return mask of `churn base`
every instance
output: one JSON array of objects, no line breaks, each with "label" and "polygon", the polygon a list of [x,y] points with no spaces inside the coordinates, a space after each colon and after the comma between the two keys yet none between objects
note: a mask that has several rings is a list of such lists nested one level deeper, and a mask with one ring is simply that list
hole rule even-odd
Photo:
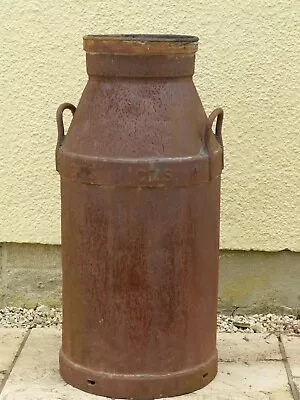
[{"label": "churn base", "polygon": [[215,377],[217,373],[217,354],[208,362],[186,370],[165,374],[144,374],[140,375],[118,374],[91,370],[74,363],[67,358],[61,350],[60,353],[60,373],[63,379],[69,384],[81,390],[93,394],[113,398],[140,399],[151,399],[176,396],[192,392],[202,388],[209,384]]}]

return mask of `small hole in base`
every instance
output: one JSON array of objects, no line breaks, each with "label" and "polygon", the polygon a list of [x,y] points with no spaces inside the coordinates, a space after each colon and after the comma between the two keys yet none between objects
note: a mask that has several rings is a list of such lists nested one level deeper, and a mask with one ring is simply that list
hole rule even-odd
[{"label": "small hole in base", "polygon": [[208,373],[204,373],[206,374],[203,374],[203,378],[206,378],[208,375]]},{"label": "small hole in base", "polygon": [[88,384],[91,385],[95,385],[96,382],[93,380],[87,380]]}]

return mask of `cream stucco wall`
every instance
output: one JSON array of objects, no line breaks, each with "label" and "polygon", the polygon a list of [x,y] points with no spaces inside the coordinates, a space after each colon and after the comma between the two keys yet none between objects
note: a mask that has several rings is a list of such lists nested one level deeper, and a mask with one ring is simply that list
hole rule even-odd
[{"label": "cream stucco wall", "polygon": [[220,105],[225,109],[224,138],[226,153],[226,168],[223,175],[221,241],[222,248],[274,250],[287,249],[300,251],[300,196],[300,136],[299,132],[300,80],[300,0],[218,0],[212,3],[202,0],[157,1],[136,0],[68,1],[7,0],[2,2],[0,10],[1,21],[0,28],[1,55],[0,60],[0,108],[1,140],[0,165],[0,241],[54,243],[60,243],[59,206],[59,178],[55,171],[54,156],[56,137],[55,113],[58,105],[65,101],[77,103],[86,80],[84,54],[82,50],[82,35],[89,33],[178,33],[199,35],[200,39],[196,70],[195,82],[207,112]]}]

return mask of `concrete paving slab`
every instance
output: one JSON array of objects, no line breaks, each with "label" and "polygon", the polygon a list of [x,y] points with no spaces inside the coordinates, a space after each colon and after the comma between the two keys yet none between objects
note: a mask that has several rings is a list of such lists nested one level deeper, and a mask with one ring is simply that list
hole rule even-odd
[{"label": "concrete paving slab", "polygon": [[283,336],[282,339],[285,350],[287,357],[288,362],[290,366],[293,377],[296,378],[300,379],[300,336]]},{"label": "concrete paving slab", "polygon": [[[50,328],[44,329],[33,329],[0,396],[0,400],[88,400],[105,399],[105,398],[84,393],[66,384],[60,377],[58,370],[58,352],[60,345],[61,330]],[[259,361],[251,362],[247,361],[237,363],[231,362],[219,364],[219,373],[216,379],[204,389],[185,396],[178,397],[178,399],[192,398],[202,400],[247,400],[251,399],[262,400],[292,400],[289,390],[284,366],[281,361]],[[220,352],[226,354],[222,346],[227,346],[229,338],[225,338],[219,345]],[[228,359],[233,357],[227,353]],[[238,335],[233,335],[239,341]],[[255,339],[252,346],[256,346]],[[233,339],[231,343],[234,350]],[[268,350],[265,354],[269,355]]]},{"label": "concrete paving slab", "polygon": [[245,362],[268,361],[275,361],[282,360],[278,342],[278,338],[274,335],[268,336],[268,333],[260,334],[249,334],[237,333],[233,334],[229,333],[218,333],[218,349],[219,361],[228,362]]},{"label": "concrete paving slab", "polygon": [[257,362],[249,364],[233,363],[220,363],[218,375],[213,382],[203,389],[188,395],[175,397],[173,399],[181,400],[185,397],[190,400],[247,400],[251,399],[260,400],[294,400],[290,392],[284,366],[282,362],[278,361],[272,361],[270,362]]},{"label": "concrete paving slab", "polygon": [[0,396],[0,400],[79,400],[96,399],[100,397],[84,393],[66,384],[61,378],[58,371],[58,355],[61,339],[61,330],[54,328],[42,328],[32,330],[30,335]]},{"label": "concrete paving slab", "polygon": [[26,334],[26,329],[8,328],[0,328],[0,386],[7,373],[8,373],[16,355]]},{"label": "concrete paving slab", "polygon": [[300,378],[294,378],[294,382],[298,392],[298,396],[300,399]]}]

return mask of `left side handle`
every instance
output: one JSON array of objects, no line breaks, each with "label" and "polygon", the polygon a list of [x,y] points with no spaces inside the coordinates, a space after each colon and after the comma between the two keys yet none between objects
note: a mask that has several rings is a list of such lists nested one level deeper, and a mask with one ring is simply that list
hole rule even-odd
[{"label": "left side handle", "polygon": [[74,116],[76,109],[76,108],[73,104],[69,103],[62,103],[58,108],[56,114],[57,127],[58,131],[58,135],[56,149],[55,156],[56,154],[56,167],[57,165],[57,153],[63,142],[65,137],[65,133],[63,119],[63,111],[67,109],[71,111],[73,115]]}]

